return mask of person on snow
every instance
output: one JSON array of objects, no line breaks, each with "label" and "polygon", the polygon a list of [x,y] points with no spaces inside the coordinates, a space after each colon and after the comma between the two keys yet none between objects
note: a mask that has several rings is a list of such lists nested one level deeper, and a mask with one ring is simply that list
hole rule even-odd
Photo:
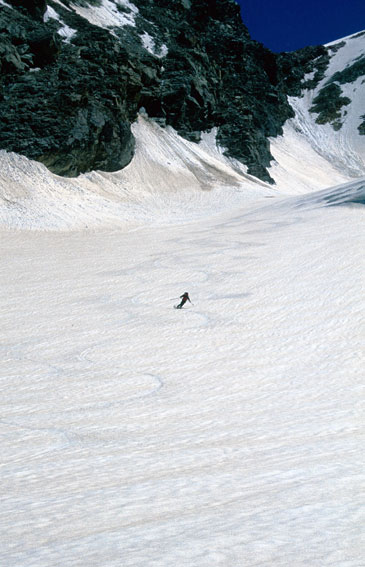
[{"label": "person on snow", "polygon": [[188,292],[184,292],[184,294],[180,296],[181,301],[179,305],[176,306],[177,309],[181,309],[186,302],[189,301],[191,304],[191,301],[189,297]]}]

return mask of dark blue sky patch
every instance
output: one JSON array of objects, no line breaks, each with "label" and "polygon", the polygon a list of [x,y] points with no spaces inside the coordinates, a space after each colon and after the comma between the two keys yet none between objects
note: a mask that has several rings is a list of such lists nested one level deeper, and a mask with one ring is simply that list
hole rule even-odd
[{"label": "dark blue sky patch", "polygon": [[295,50],[310,45],[324,44],[361,31],[365,29],[365,0],[310,0],[294,2],[290,0],[236,0],[241,7],[242,18],[248,28],[252,38],[257,40],[276,52]]}]

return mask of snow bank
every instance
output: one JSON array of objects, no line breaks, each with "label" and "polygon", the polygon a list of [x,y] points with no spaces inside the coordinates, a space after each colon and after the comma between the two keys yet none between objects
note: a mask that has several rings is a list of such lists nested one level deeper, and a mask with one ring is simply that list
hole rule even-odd
[{"label": "snow bank", "polygon": [[270,172],[278,185],[272,187],[247,174],[245,166],[223,155],[223,149],[216,146],[215,131],[203,134],[201,142],[197,144],[183,139],[170,127],[162,128],[142,114],[132,128],[136,141],[136,153],[130,165],[117,173],[93,172],[74,178],[63,178],[52,174],[41,164],[15,154],[0,152],[0,226],[4,228],[60,230],[107,227],[129,228],[138,224],[187,222],[253,203],[257,199],[288,194],[297,195],[322,189],[350,181],[349,171],[340,172],[337,167],[315,151],[307,137],[290,123],[284,127],[284,136],[270,140],[275,161]]},{"label": "snow bank", "polygon": [[[296,117],[285,124],[283,128],[283,136],[270,139],[270,149],[275,160],[269,170],[279,189],[288,194],[305,193],[346,182],[353,172],[349,164],[349,158],[347,154],[347,167],[342,170],[334,155],[320,155],[319,146],[323,147],[319,141],[323,137],[325,141],[329,126],[324,130],[320,130],[324,126],[308,128],[308,113],[305,106],[305,115],[299,108],[294,105],[296,112]],[[365,175],[365,168],[361,174]],[[359,174],[361,170],[356,170]]]},{"label": "snow bank", "polygon": [[0,152],[0,226],[4,228],[44,229],[61,230],[97,227],[129,227],[138,223],[146,224],[184,222],[218,213],[222,210],[232,209],[257,197],[276,193],[273,189],[245,174],[245,167],[224,157],[221,150],[216,147],[214,133],[205,135],[200,145],[184,140],[171,128],[163,129],[142,115],[133,127],[137,144],[135,157],[130,165],[116,173],[93,172],[74,178],[63,178],[52,174],[41,164],[15,154]]}]

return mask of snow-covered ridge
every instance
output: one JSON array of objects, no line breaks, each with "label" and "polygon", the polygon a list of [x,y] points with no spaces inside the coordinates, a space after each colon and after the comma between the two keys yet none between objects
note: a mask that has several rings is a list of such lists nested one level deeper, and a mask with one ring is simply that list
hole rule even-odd
[{"label": "snow-covered ridge", "polygon": [[303,206],[309,208],[324,206],[339,206],[357,204],[365,205],[365,176],[363,178],[344,184],[311,194],[301,198],[302,199],[297,199],[297,206]]},{"label": "snow-covered ridge", "polygon": [[294,196],[280,200],[270,205],[271,210],[283,210],[292,211],[297,209],[304,210],[315,210],[329,207],[356,206],[360,205],[365,213],[365,182],[365,175],[364,177],[318,191],[301,195]]}]

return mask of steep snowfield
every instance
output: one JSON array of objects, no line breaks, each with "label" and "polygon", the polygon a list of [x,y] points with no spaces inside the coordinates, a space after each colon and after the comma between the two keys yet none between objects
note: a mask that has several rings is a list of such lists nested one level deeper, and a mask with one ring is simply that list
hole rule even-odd
[{"label": "steep snowfield", "polygon": [[[133,231],[33,232],[16,231],[3,233],[0,267],[1,359],[2,505],[0,511],[1,564],[10,567],[87,567],[176,566],[359,567],[363,560],[361,494],[364,471],[361,407],[364,358],[364,330],[365,208],[359,202],[365,199],[365,182],[356,181],[344,188],[278,201],[266,200],[265,205],[177,226],[148,227]],[[180,311],[172,310],[173,298],[188,290],[195,305]]]},{"label": "steep snowfield", "polygon": [[[362,121],[361,117],[365,114],[364,102],[365,98],[365,79],[362,75],[354,81],[339,85],[342,92],[341,96],[347,97],[351,100],[350,104],[342,108],[341,117],[342,127],[337,131],[329,124],[320,125],[315,122],[318,115],[309,111],[313,104],[313,100],[324,86],[332,79],[336,73],[348,68],[365,55],[365,31],[337,41],[327,46],[337,49],[333,53],[324,77],[314,90],[303,91],[303,97],[291,98],[290,102],[296,113],[295,118],[288,121],[284,128],[284,138],[288,144],[295,138],[300,142],[296,147],[296,156],[299,160],[299,167],[311,166],[312,160],[307,161],[308,151],[301,159],[298,150],[302,145],[306,145],[311,149],[316,164],[320,156],[344,176],[355,177],[363,176],[365,169],[365,136],[359,134],[358,127]],[[272,141],[274,158],[277,157],[276,145],[280,143],[280,139]],[[291,167],[295,170],[295,166],[291,163]],[[277,159],[280,160],[280,152]],[[276,181],[274,169],[273,175]]]}]

